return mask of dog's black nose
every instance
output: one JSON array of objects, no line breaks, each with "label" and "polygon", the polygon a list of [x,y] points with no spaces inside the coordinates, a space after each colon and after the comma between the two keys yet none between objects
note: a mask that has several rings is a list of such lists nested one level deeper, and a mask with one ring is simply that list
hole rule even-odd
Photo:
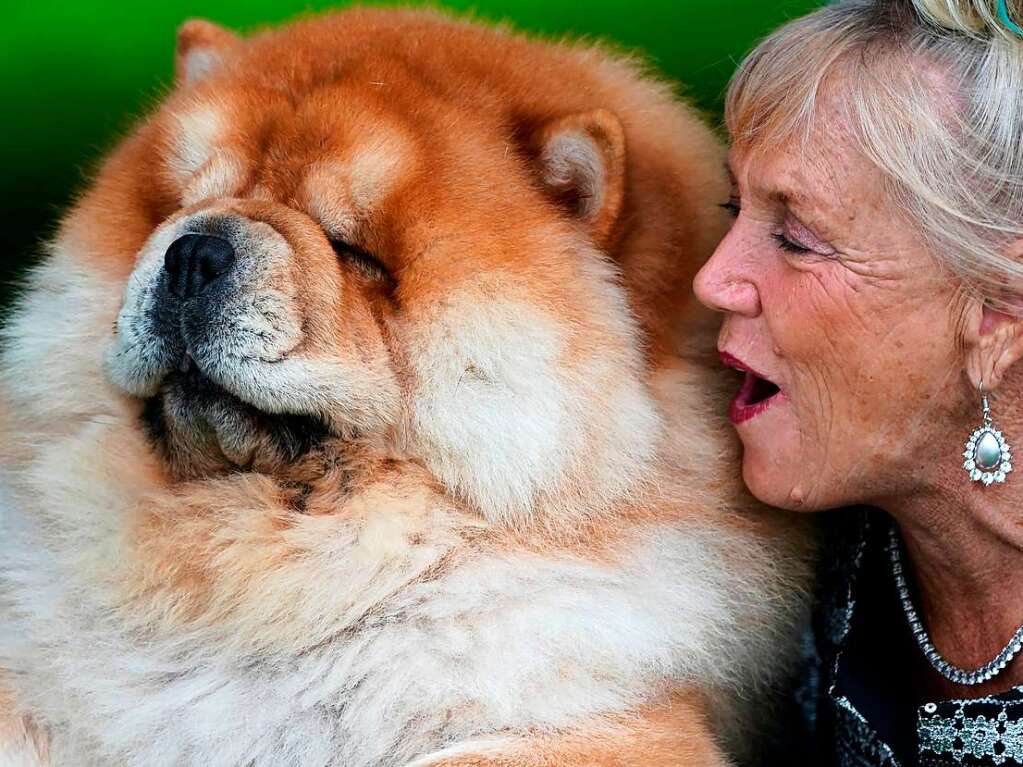
[{"label": "dog's black nose", "polygon": [[194,296],[199,293],[210,283],[230,270],[235,258],[234,249],[229,242],[219,237],[202,234],[186,234],[173,242],[166,252],[164,266],[168,276],[168,286],[171,293],[182,299]]}]

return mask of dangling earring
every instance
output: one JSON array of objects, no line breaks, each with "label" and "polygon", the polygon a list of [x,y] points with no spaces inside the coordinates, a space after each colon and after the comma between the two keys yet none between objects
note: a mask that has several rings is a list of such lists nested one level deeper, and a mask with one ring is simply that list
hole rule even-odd
[{"label": "dangling earring", "polygon": [[981,482],[986,486],[996,482],[1003,483],[1007,474],[1012,471],[1010,447],[999,430],[994,427],[987,396],[981,382],[980,389],[983,412],[983,425],[972,433],[965,446],[963,466],[972,480]]}]

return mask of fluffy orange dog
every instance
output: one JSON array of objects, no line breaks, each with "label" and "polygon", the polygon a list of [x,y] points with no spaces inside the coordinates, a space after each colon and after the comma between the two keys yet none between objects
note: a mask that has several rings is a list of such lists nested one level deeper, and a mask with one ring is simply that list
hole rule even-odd
[{"label": "fluffy orange dog", "polygon": [[753,697],[786,670],[804,607],[806,542],[779,513],[760,514],[743,494],[710,357],[707,323],[690,302],[690,279],[725,227],[720,147],[693,114],[630,64],[594,48],[547,44],[425,13],[359,10],[307,21],[244,40],[205,22],[188,22],[180,33],[177,88],[111,156],[69,217],[7,327],[3,382],[0,666],[7,692],[0,764],[169,766],[722,765],[751,737]]}]

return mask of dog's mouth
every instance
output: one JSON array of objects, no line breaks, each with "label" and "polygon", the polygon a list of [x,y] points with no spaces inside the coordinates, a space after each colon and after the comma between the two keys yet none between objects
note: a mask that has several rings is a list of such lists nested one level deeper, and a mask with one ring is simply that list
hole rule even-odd
[{"label": "dog's mouth", "polygon": [[178,372],[184,375],[190,374],[192,370],[196,368],[195,362],[189,351],[186,350],[183,354],[178,364]]},{"label": "dog's mouth", "polygon": [[267,413],[242,400],[207,377],[186,350],[175,368],[165,378],[158,392],[144,401],[141,416],[147,434],[164,454],[170,464],[181,474],[207,474],[228,469],[272,472],[293,463],[332,436],[328,427],[318,418],[304,414]]}]

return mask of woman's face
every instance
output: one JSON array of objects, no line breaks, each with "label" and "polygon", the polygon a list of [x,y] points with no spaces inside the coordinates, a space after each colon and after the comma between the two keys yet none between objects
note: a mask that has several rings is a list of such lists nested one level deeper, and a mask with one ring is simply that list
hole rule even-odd
[{"label": "woman's face", "polygon": [[911,492],[933,480],[935,471],[958,477],[969,416],[970,386],[964,375],[960,337],[967,302],[964,294],[930,255],[913,226],[886,201],[882,174],[854,150],[844,129],[825,118],[806,145],[732,152],[734,226],[694,281],[697,295],[704,304],[725,313],[718,344],[725,364],[748,371],[729,412],[744,446],[743,478],[760,500],[783,508],[815,510],[856,503],[878,503]]}]

